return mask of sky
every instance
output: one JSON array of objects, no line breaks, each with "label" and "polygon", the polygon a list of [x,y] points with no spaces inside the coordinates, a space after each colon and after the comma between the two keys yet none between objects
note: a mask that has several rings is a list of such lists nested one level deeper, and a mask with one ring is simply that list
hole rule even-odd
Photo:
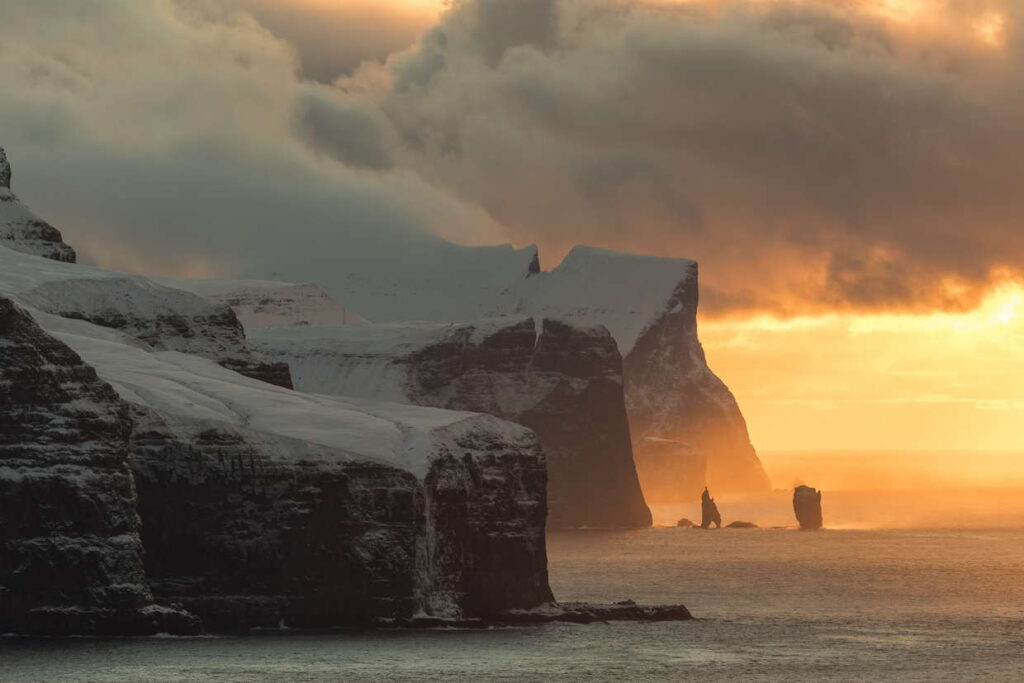
[{"label": "sky", "polygon": [[369,258],[411,258],[444,243],[538,245],[549,268],[575,243],[700,260],[703,338],[711,365],[736,393],[759,449],[1024,449],[1024,229],[1024,194],[1017,188],[1024,171],[1024,8],[1014,0],[255,0],[6,0],[0,36],[0,138],[14,159],[17,191],[35,210],[63,229],[86,262],[135,271],[210,277],[305,272],[310,276]]}]

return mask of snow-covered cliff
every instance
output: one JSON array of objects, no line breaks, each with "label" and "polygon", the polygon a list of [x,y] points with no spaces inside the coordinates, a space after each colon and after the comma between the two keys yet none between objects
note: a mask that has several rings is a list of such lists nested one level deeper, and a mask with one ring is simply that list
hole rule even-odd
[{"label": "snow-covered cliff", "polygon": [[[221,303],[141,277],[41,258],[0,240],[0,443],[0,631],[64,633],[184,631],[198,627],[194,616],[151,603],[184,604],[211,631],[274,625],[332,626],[412,620],[416,614],[444,618],[490,618],[509,609],[530,609],[551,601],[545,552],[546,465],[536,434],[526,427],[476,413],[303,394],[274,384],[254,366],[285,368],[267,361],[250,346],[230,302]],[[245,292],[262,291],[273,303],[248,298],[255,319],[270,325],[293,310],[331,322],[348,322],[347,314],[314,289],[246,284]],[[237,299],[233,284],[219,293]]]},{"label": "snow-covered cliff", "polygon": [[[706,483],[723,492],[767,490],[769,482],[753,448],[738,404],[726,385],[709,368],[697,334],[698,265],[692,260],[634,255],[581,246],[574,248],[558,266],[547,272],[540,270],[536,249],[490,248],[479,252],[479,260],[491,270],[479,283],[474,278],[477,266],[466,267],[467,256],[440,264],[434,278],[418,270],[414,287],[406,283],[408,277],[383,270],[374,278],[340,280],[333,292],[381,328],[339,330],[336,336],[355,342],[364,338],[386,350],[384,356],[405,353],[432,340],[424,329],[445,331],[444,325],[435,328],[390,324],[402,321],[478,321],[507,318],[557,319],[582,328],[606,327],[622,355],[625,402],[636,463],[642,478],[654,478],[666,465],[667,443],[679,443],[677,473],[691,472],[695,481],[680,480],[678,500],[687,500]],[[402,400],[420,400],[394,388],[403,380],[394,376],[394,364],[369,365],[348,360],[332,368],[333,332],[303,331],[292,325],[272,332],[252,330],[262,345],[320,391],[370,395]],[[704,455],[708,467],[690,467],[693,450]]]},{"label": "snow-covered cliff", "polygon": [[197,295],[163,286],[141,276],[117,273],[83,265],[35,258],[10,249],[8,243],[0,241],[0,293],[5,294],[32,308],[61,316],[81,319],[121,331],[156,350],[173,350],[205,357],[243,374],[289,388],[291,381],[287,366],[269,361],[248,344],[241,324],[230,307],[224,304],[214,304]]},{"label": "snow-covered cliff", "polygon": [[635,472],[623,395],[622,362],[613,339],[603,327],[511,316],[466,323],[404,323],[385,325],[275,327],[253,331],[252,339],[269,357],[290,364],[297,389],[315,393],[355,396],[486,413],[530,427],[537,433],[547,456],[549,525],[553,527],[646,527],[652,522]]},{"label": "snow-covered cliff", "polygon": [[11,189],[12,170],[4,149],[0,146],[0,244],[19,251],[63,262],[75,262],[76,254],[70,246],[64,243],[60,232],[41,218],[30,211],[21,203]]},{"label": "snow-covered cliff", "polygon": [[41,329],[32,316],[5,297],[0,297],[0,632],[60,634],[150,634],[160,632],[190,633],[198,630],[198,621],[179,610],[156,607],[144,575],[135,486],[129,465],[129,438],[132,428],[128,405],[70,348]]}]

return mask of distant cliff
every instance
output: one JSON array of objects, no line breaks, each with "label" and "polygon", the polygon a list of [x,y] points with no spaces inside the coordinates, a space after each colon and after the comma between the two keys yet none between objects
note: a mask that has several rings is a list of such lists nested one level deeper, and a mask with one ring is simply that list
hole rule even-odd
[{"label": "distant cliff", "polygon": [[[536,249],[482,249],[479,258],[494,271],[486,279],[460,281],[460,273],[470,272],[461,260],[438,264],[436,274],[410,282],[384,268],[376,280],[347,281],[334,292],[343,301],[383,327],[381,334],[392,333],[394,343],[402,345],[405,333],[387,325],[405,321],[481,321],[505,318],[553,319],[583,329],[602,327],[609,331],[621,356],[625,403],[636,466],[642,480],[651,481],[671,467],[679,482],[676,495],[659,486],[658,498],[662,503],[688,500],[706,483],[723,492],[768,491],[769,482],[751,443],[744,418],[730,390],[709,368],[697,334],[698,266],[691,260],[634,255],[578,246],[550,272],[540,271]],[[349,360],[335,371],[323,363],[317,369],[325,384],[319,390],[349,393]],[[359,392],[368,387],[373,395],[387,396],[394,383],[386,378],[378,384],[355,382]],[[332,354],[329,343],[320,352],[307,344],[301,354],[325,360]],[[295,328],[279,327],[276,339],[285,340]],[[677,444],[679,463],[668,462],[672,443]],[[349,330],[338,334],[357,340],[361,333]],[[691,455],[703,456],[706,466],[696,464]],[[403,400],[404,391],[390,393],[391,398]],[[390,343],[379,334],[376,341],[388,348]],[[580,422],[575,425],[585,431],[591,427]],[[298,359],[276,356],[293,364]],[[623,479],[627,490],[633,477]],[[254,328],[254,333],[263,340],[263,333]]]},{"label": "distant cliff", "polygon": [[253,340],[267,356],[290,365],[298,389],[310,392],[364,397],[486,413],[527,426],[536,432],[547,455],[549,523],[551,527],[648,527],[652,521],[635,473],[623,392],[621,359],[614,341],[604,327],[584,326],[557,320],[509,317],[470,323],[275,327],[253,332]]}]

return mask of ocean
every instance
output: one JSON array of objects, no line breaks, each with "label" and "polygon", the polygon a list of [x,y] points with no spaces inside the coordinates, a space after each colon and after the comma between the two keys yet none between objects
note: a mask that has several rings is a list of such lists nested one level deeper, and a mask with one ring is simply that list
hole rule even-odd
[{"label": "ocean", "polygon": [[[558,599],[686,604],[698,620],[681,623],[556,624],[527,628],[313,633],[277,632],[241,637],[110,639],[60,639],[0,638],[0,681],[204,681],[521,680],[870,681],[1024,681],[1024,524],[1010,523],[998,527],[952,528],[836,528],[804,533],[790,528],[699,530],[660,526],[638,531],[585,531],[550,534],[549,549],[552,586]],[[658,522],[670,520],[679,510],[658,509]],[[757,509],[749,502],[740,510],[753,514]]]}]

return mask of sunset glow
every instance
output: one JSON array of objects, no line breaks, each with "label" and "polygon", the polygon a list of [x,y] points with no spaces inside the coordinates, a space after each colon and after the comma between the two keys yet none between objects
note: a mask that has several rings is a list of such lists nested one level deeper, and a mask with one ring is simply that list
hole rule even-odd
[{"label": "sunset glow", "polygon": [[[1008,284],[991,293],[977,310],[968,313],[902,314],[835,314],[781,319],[769,316],[703,321],[701,333],[712,363],[735,391],[743,407],[755,441],[765,450],[864,449],[954,450],[975,448],[997,450],[1024,449],[1024,318],[1024,287]],[[1020,472],[1019,459],[1007,456],[1006,471]]]}]

